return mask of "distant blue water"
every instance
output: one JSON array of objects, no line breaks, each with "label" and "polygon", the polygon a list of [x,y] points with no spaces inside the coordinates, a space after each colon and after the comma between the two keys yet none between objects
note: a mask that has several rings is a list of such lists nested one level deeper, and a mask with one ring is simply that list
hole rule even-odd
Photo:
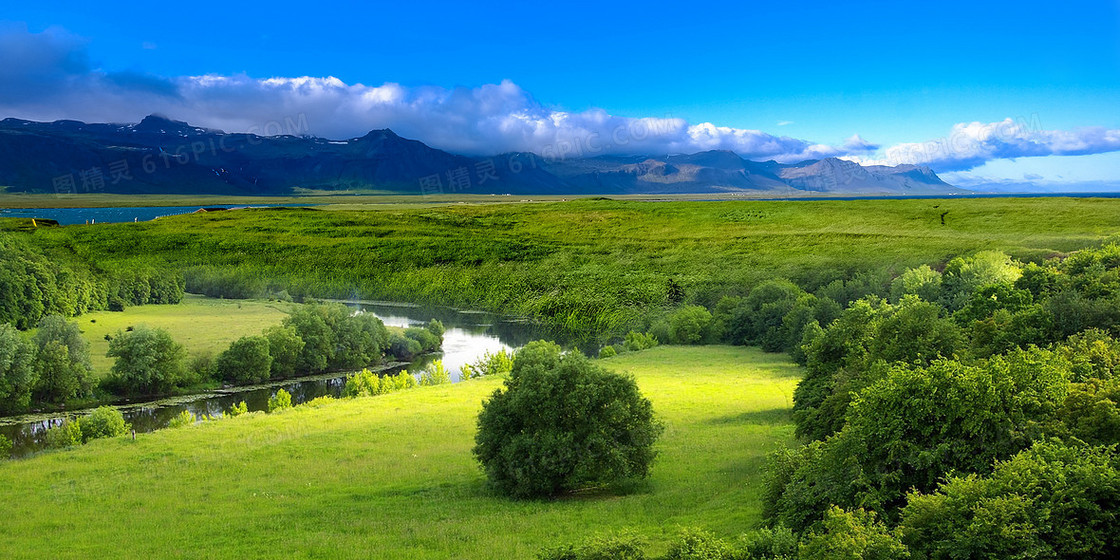
[{"label": "distant blue water", "polygon": [[[63,225],[94,223],[108,223],[146,221],[165,216],[193,213],[202,206],[161,206],[159,207],[128,207],[80,208],[0,209],[0,218],[38,218],[55,220]],[[268,205],[252,205],[247,207],[254,208],[277,207],[300,207],[309,205],[293,204],[272,204]],[[206,208],[237,208],[246,207],[245,205],[207,205]]]}]

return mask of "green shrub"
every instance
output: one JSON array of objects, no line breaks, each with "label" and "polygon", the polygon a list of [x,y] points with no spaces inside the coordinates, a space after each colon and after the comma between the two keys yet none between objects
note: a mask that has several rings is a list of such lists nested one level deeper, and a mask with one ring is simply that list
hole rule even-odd
[{"label": "green shrub", "polygon": [[270,413],[285,409],[292,408],[292,399],[290,393],[283,389],[279,389],[274,395],[269,398],[268,403],[268,412]]},{"label": "green shrub", "polygon": [[266,380],[270,377],[272,358],[269,352],[271,342],[263,336],[247,336],[235,341],[217,357],[215,368],[218,377],[224,381],[238,383],[253,383]]},{"label": "green shrub", "polygon": [[383,377],[383,380],[387,381],[392,390],[396,391],[408,389],[418,386],[418,382],[416,378],[406,370],[403,370],[396,374],[397,375]]},{"label": "green shrub", "polygon": [[403,361],[410,361],[423,352],[422,344],[414,339],[408,337],[401,333],[394,332],[389,335],[389,352],[397,359]]},{"label": "green shrub", "polygon": [[689,529],[684,531],[680,537],[670,545],[668,552],[662,559],[666,560],[732,560],[732,548],[722,540],[705,531],[694,529]]},{"label": "green shrub", "polygon": [[337,399],[329,395],[323,395],[301,404],[299,408],[318,408],[331,403]]},{"label": "green shrub", "polygon": [[559,345],[538,340],[529,344],[517,353],[510,376],[484,405],[479,417],[474,453],[494,487],[508,495],[521,498],[550,496],[584,488],[607,485],[648,476],[655,455],[653,444],[661,432],[661,425],[654,420],[650,402],[641,395],[633,378],[609,372],[577,352],[562,354]]},{"label": "green shrub", "polygon": [[799,538],[789,529],[781,525],[771,528],[765,527],[747,533],[741,536],[738,542],[736,560],[793,560],[798,557]]},{"label": "green shrub", "polygon": [[20,335],[12,325],[0,322],[0,413],[10,414],[24,411],[30,406],[32,390],[36,383],[36,372],[34,366],[34,350]]},{"label": "green shrub", "polygon": [[884,524],[878,520],[873,512],[867,512],[861,509],[849,511],[833,506],[826,514],[823,523],[807,534],[800,548],[800,558],[816,560],[844,560],[855,559],[878,560],[902,560],[910,558],[910,552],[901,542],[897,534],[890,532]]},{"label": "green shrub", "polygon": [[545,549],[538,553],[537,558],[541,560],[645,560],[646,556],[642,550],[641,542],[636,537],[598,537],[589,539],[580,545],[569,545]]},{"label": "green shrub", "polygon": [[450,383],[451,379],[448,371],[444,366],[441,360],[435,360],[426,366],[421,372],[420,377],[419,385],[424,386],[430,386]]},{"label": "green shrub", "polygon": [[364,369],[349,376],[348,375],[342,394],[347,397],[371,396],[381,394],[382,392],[382,386],[381,377],[368,369]]},{"label": "green shrub", "polygon": [[247,405],[245,401],[240,402],[232,405],[227,412],[227,416],[232,417],[243,415],[248,413],[248,409]]},{"label": "green shrub", "polygon": [[85,443],[95,439],[115,437],[127,434],[132,427],[125,421],[121,412],[116,408],[109,406],[101,406],[78,422],[82,437],[82,442]]},{"label": "green shrub", "polygon": [[82,444],[82,433],[79,419],[67,419],[62,424],[48,429],[45,435],[46,444],[49,448],[60,449],[80,445]]},{"label": "green shrub", "polygon": [[0,435],[0,460],[5,460],[10,458],[13,446],[12,441],[5,436]]},{"label": "green shrub", "polygon": [[617,352],[613,346],[605,346],[599,350],[598,357],[601,359],[613,357],[617,355]]},{"label": "green shrub", "polygon": [[674,311],[668,318],[670,329],[670,340],[676,344],[698,344],[705,341],[708,325],[712,317],[710,312],[702,306],[684,306]]},{"label": "green shrub", "polygon": [[295,328],[288,326],[277,325],[264,331],[264,336],[268,341],[268,352],[272,359],[269,377],[282,378],[294,376],[298,372],[300,356],[304,346],[304,342],[299,336]]},{"label": "green shrub", "polygon": [[658,345],[658,339],[648,333],[641,333],[632,330],[628,332],[625,338],[624,346],[627,351],[640,351],[652,348]]},{"label": "green shrub", "polygon": [[487,351],[473,364],[465,364],[463,368],[462,379],[468,379],[487,376],[507,376],[512,369],[513,361],[513,354],[503,349],[501,349],[496,352]]},{"label": "green shrub", "polygon": [[165,393],[182,384],[186,376],[185,366],[186,352],[182,346],[174,341],[169,333],[161,329],[153,329],[142,325],[129,332],[118,332],[109,343],[108,356],[117,358],[111,370],[110,386],[118,392],[125,394],[153,395]]},{"label": "green shrub", "polygon": [[195,417],[189,410],[182,410],[181,412],[170,420],[168,426],[170,428],[178,428],[195,425]]},{"label": "green shrub", "polygon": [[422,352],[431,352],[439,349],[441,344],[441,339],[430,330],[423,327],[411,327],[404,330],[404,336],[417,342],[420,346]]},{"label": "green shrub", "polygon": [[61,403],[73,398],[88,395],[91,388],[91,368],[88,344],[82,336],[77,324],[67,321],[59,315],[48,315],[39,322],[37,331],[32,339],[32,346],[36,349],[35,364],[37,378],[33,394],[34,399],[39,402]]}]

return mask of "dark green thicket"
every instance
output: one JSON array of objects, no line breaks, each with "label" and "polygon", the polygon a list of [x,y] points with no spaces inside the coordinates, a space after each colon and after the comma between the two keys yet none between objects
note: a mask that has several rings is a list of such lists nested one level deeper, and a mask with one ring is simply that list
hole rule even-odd
[{"label": "dark green thicket", "polygon": [[502,493],[519,498],[550,497],[561,493],[614,484],[648,476],[655,453],[652,447],[662,429],[654,419],[650,402],[641,395],[633,378],[606,371],[579,353],[562,354],[559,345],[541,341],[530,343],[516,354],[509,380],[484,405],[478,419],[475,453],[492,485]]}]

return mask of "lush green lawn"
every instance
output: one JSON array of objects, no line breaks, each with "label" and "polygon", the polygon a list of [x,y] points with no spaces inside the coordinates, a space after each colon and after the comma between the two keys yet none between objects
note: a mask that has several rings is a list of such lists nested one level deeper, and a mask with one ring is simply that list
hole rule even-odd
[{"label": "lush green lawn", "polygon": [[632,372],[667,427],[651,481],[632,494],[583,496],[548,502],[513,502],[490,494],[471,455],[475,417],[483,400],[501,381],[488,379],[333,403],[316,409],[297,409],[274,415],[257,414],[189,428],[140,435],[135,443],[127,438],[96,441],[79,449],[0,464],[0,485],[6,513],[0,521],[0,558],[176,557],[375,558],[531,558],[539,547],[630,527],[662,543],[682,526],[701,526],[730,537],[751,528],[759,519],[760,470],[769,449],[793,443],[788,413],[799,370],[782,356],[739,347],[661,347],[604,361],[610,368]]},{"label": "lush green lawn", "polygon": [[209,268],[246,279],[247,283],[322,297],[357,297],[431,303],[534,315],[575,332],[586,334],[618,333],[636,327],[649,308],[666,304],[670,278],[685,288],[688,298],[712,306],[722,293],[743,293],[762,278],[785,275],[810,289],[856,272],[887,269],[896,273],[911,265],[944,263],[952,257],[985,249],[999,249],[1023,259],[1040,259],[1092,245],[1120,232],[1120,199],[1002,198],[922,200],[671,202],[586,200],[532,204],[376,205],[340,205],[328,210],[250,210],[170,217],[151,222],[43,228],[25,236],[58,255],[78,258],[102,267],[126,270],[137,266]]},{"label": "lush green lawn", "polygon": [[290,304],[257,300],[222,300],[187,294],[179,305],[152,305],[129,307],[123,312],[93,312],[75,318],[90,346],[91,355],[95,376],[102,377],[109,371],[115,359],[106,356],[109,344],[105,337],[135,326],[143,325],[167,330],[177,342],[184,345],[189,353],[210,353],[216,355],[226,349],[231,342],[243,336],[260,334],[265,328],[280,323],[287,314]]}]

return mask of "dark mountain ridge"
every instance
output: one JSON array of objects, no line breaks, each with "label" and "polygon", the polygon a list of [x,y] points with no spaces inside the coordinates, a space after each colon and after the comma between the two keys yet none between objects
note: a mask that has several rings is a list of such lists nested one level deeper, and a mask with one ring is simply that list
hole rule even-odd
[{"label": "dark mountain ridge", "polygon": [[0,121],[0,184],[15,192],[104,192],[128,194],[201,194],[280,195],[307,190],[376,190],[400,193],[559,194],[628,194],[709,193],[742,191],[784,193],[934,194],[963,192],[943,182],[928,166],[864,166],[834,157],[788,164],[749,161],[730,151],[711,151],[685,155],[655,156],[605,156],[548,160],[532,153],[510,153],[489,157],[467,157],[442,151],[383,129],[349,140],[330,140],[308,136],[263,136],[201,128],[154,114],[135,124],[85,123],[69,120],[46,123],[9,118]]}]

